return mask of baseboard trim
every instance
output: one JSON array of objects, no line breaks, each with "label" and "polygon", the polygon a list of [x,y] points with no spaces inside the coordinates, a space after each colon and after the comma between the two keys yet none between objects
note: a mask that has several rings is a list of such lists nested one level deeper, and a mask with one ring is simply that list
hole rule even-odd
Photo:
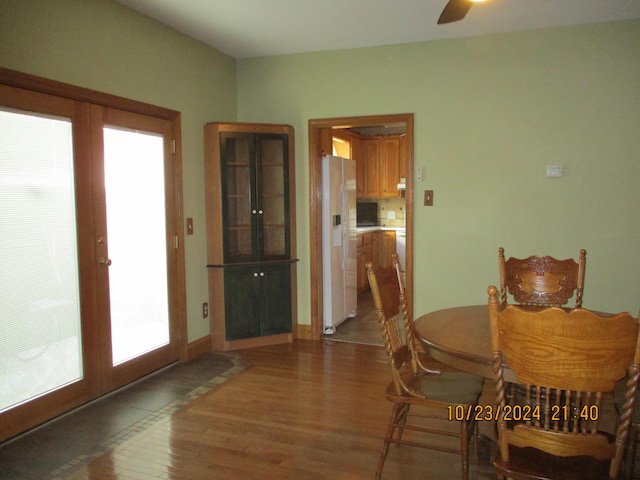
[{"label": "baseboard trim", "polygon": [[206,335],[206,336],[192,342],[187,345],[187,361],[192,360],[212,350],[212,344],[210,335]]},{"label": "baseboard trim", "polygon": [[304,325],[298,324],[296,333],[297,339],[306,340],[314,340],[313,336],[312,331],[311,325]]}]

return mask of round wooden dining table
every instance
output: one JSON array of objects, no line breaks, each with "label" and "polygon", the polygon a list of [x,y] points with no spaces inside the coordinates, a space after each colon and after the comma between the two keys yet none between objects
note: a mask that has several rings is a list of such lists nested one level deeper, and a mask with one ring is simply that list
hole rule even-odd
[{"label": "round wooden dining table", "polygon": [[[418,317],[414,323],[415,335],[421,342],[426,352],[433,358],[445,364],[466,372],[476,374],[491,379],[493,378],[493,367],[488,308],[487,304],[483,305],[461,306],[434,311]],[[513,372],[505,368],[504,374],[507,381],[514,381]]]}]

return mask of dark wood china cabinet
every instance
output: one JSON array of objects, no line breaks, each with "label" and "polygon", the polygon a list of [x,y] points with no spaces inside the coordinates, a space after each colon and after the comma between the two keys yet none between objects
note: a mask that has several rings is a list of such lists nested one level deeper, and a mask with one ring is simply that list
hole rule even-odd
[{"label": "dark wood china cabinet", "polygon": [[207,265],[209,273],[209,297],[211,304],[211,330],[213,347],[219,351],[292,341],[296,321],[295,283],[296,275],[295,239],[294,134],[292,126],[248,123],[210,123],[205,126],[205,150],[207,229]]}]

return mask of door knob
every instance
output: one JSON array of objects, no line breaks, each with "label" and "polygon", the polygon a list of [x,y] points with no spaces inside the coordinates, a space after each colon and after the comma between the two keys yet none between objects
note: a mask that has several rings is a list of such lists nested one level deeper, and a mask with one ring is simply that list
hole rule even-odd
[{"label": "door knob", "polygon": [[112,262],[112,260],[111,259],[107,259],[103,257],[101,257],[99,261],[99,264],[103,266],[111,266]]}]

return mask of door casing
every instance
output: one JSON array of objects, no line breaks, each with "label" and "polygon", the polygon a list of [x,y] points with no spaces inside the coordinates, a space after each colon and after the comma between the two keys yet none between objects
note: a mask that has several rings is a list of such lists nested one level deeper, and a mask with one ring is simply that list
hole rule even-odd
[{"label": "door casing", "polygon": [[[93,153],[90,161],[93,171],[93,201],[94,235],[93,242],[96,248],[94,260],[94,265],[99,265],[100,258],[108,257],[109,239],[107,228],[105,175],[104,170],[104,127],[114,127],[161,135],[163,140],[166,235],[164,242],[166,246],[167,277],[168,301],[170,332],[170,343],[110,368],[109,372],[105,366],[101,378],[102,382],[101,391],[107,392],[124,385],[172,362],[178,358],[179,333],[174,324],[176,319],[174,300],[170,295],[176,279],[171,276],[171,266],[175,264],[180,249],[175,247],[175,232],[180,229],[176,224],[172,210],[176,203],[173,173],[172,130],[172,122],[166,119],[92,104],[91,108],[92,148]],[[103,330],[102,337],[111,339],[111,321],[109,283],[109,267],[98,266],[96,275],[97,297],[97,319]],[[111,364],[111,340],[100,343],[102,363]]]},{"label": "door casing", "polygon": [[[175,351],[171,355],[185,362],[189,356],[186,331],[186,301],[182,193],[181,142],[180,116],[179,112],[7,69],[0,68],[0,97],[4,105],[18,109],[73,117],[74,157],[76,184],[76,217],[80,219],[94,219],[95,200],[92,194],[95,173],[93,159],[99,146],[91,141],[91,109],[99,106],[170,121],[171,140],[167,146],[174,156],[167,172],[172,178],[171,195],[173,199],[167,224],[178,248],[171,251],[173,256],[169,269],[169,275],[172,279],[169,295]],[[80,293],[85,375],[91,376],[2,413],[0,417],[0,442],[99,396],[107,391],[134,379],[128,373],[120,372],[109,375],[97,339],[104,335],[104,322],[95,321],[99,310],[96,261],[96,233],[93,221],[79,221],[77,229],[80,284]],[[141,360],[139,372],[145,374]]]},{"label": "door casing", "polygon": [[[322,338],[323,315],[322,258],[322,230],[321,219],[322,197],[322,164],[321,159],[323,155],[332,153],[332,131],[357,127],[373,127],[385,125],[404,126],[406,130],[406,156],[407,180],[405,193],[406,199],[406,289],[408,298],[413,300],[414,268],[414,247],[414,113],[398,114],[319,119],[313,119],[308,121],[309,137],[309,158],[310,232],[311,318],[310,331],[303,335],[299,325],[299,337],[306,337],[316,340]],[[409,313],[412,314],[413,305],[409,303]]]}]

